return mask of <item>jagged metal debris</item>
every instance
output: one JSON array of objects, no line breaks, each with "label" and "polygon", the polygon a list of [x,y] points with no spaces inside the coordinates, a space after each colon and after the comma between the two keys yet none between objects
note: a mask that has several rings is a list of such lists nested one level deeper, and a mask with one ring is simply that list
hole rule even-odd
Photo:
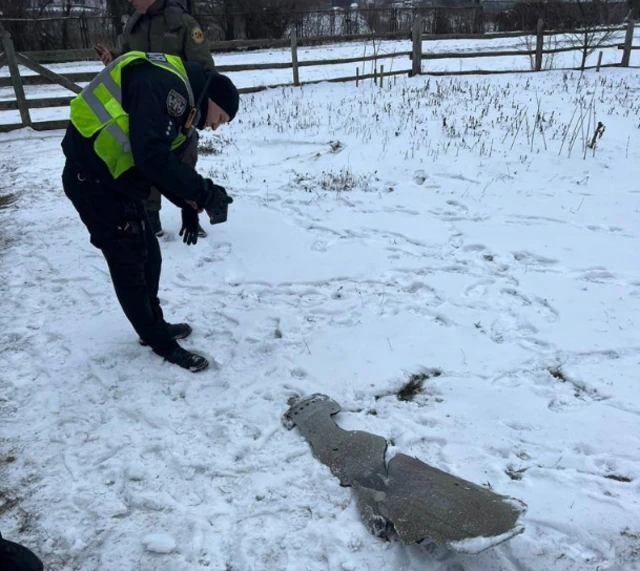
[{"label": "jagged metal debris", "polygon": [[385,461],[387,442],[383,437],[362,431],[347,431],[339,427],[332,417],[342,409],[339,404],[326,395],[315,394],[295,402],[283,416],[283,423],[289,430],[296,426],[311,446],[315,457],[329,468],[342,484],[353,488],[359,510],[369,531],[378,537],[389,538],[395,531],[404,544],[411,544],[427,539],[460,551],[479,552],[511,538],[525,529],[518,521],[526,510],[526,505],[518,500],[500,495],[401,453],[394,456],[387,465]]}]

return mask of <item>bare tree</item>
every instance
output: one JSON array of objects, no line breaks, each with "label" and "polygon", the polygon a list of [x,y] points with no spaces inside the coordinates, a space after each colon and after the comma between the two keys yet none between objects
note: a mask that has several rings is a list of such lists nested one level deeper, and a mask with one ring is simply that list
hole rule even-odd
[{"label": "bare tree", "polygon": [[[31,35],[28,27],[25,22],[33,13],[35,7],[30,1],[22,2],[17,2],[14,0],[0,0],[0,17],[10,20],[2,22],[3,27],[8,31],[17,50],[26,50],[31,42]],[[26,20],[24,21],[15,21],[17,20]]]},{"label": "bare tree", "polygon": [[238,4],[242,4],[242,0],[239,3],[238,0],[203,0],[199,4],[198,11],[201,15],[200,20],[201,25],[207,28],[208,36],[213,36],[211,28],[214,27],[221,31],[221,39],[227,41],[235,39],[235,14]]},{"label": "bare tree", "polygon": [[606,45],[620,41],[620,31],[611,26],[611,22],[615,17],[611,9],[612,3],[600,0],[594,0],[587,2],[583,0],[576,0],[576,6],[579,14],[578,25],[579,30],[570,36],[567,41],[568,45],[579,48],[581,53],[580,71],[584,71],[588,57],[598,49]]},{"label": "bare tree", "polygon": [[[543,52],[541,70],[549,70],[554,68],[555,60],[558,53],[544,53],[548,50],[554,50],[560,46],[560,42],[557,35],[546,35],[543,39]],[[531,35],[523,36],[518,43],[518,47],[524,51],[535,51],[536,47],[536,37]],[[529,54],[530,68],[532,71],[536,69],[535,54]]]},{"label": "bare tree", "polygon": [[116,35],[121,35],[124,27],[122,16],[131,13],[131,6],[127,0],[105,0],[107,16],[108,16],[115,31]]},{"label": "bare tree", "polygon": [[40,17],[43,13],[47,8],[47,7],[51,6],[55,4],[55,0],[37,0],[39,1],[35,2],[35,7],[37,8],[37,12]]},{"label": "bare tree", "polygon": [[248,39],[269,38],[282,38],[290,26],[296,23],[301,12],[312,9],[320,4],[319,0],[201,0],[198,12],[201,23],[205,23],[217,29],[225,41],[235,39],[239,36]]},{"label": "bare tree", "polygon": [[500,31],[515,30],[521,30],[532,31],[536,29],[537,21],[541,18],[545,23],[546,28],[554,30],[573,29],[578,28],[579,12],[574,1],[554,0],[521,0],[508,9],[501,12],[496,16],[496,23]]},{"label": "bare tree", "polygon": [[64,17],[62,29],[62,48],[66,49],[70,47],[69,42],[69,37],[70,33],[69,28],[69,19],[73,5],[73,0],[62,0],[62,16]]}]

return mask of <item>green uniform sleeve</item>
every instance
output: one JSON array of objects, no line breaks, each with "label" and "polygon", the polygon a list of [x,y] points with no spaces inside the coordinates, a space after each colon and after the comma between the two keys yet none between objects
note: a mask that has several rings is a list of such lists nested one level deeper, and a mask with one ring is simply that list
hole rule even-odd
[{"label": "green uniform sleeve", "polygon": [[114,59],[131,50],[129,42],[130,28],[130,23],[131,17],[125,26],[122,35],[122,41],[120,47],[116,47],[110,50],[111,53]]},{"label": "green uniform sleeve", "polygon": [[110,49],[110,51],[114,59],[115,59],[130,50],[125,48],[125,45],[123,41],[122,47],[119,48],[117,47]]},{"label": "green uniform sleeve", "polygon": [[203,64],[206,69],[214,69],[215,65],[203,31],[195,19],[186,14],[183,17],[185,34],[184,57],[185,61],[198,62]]}]

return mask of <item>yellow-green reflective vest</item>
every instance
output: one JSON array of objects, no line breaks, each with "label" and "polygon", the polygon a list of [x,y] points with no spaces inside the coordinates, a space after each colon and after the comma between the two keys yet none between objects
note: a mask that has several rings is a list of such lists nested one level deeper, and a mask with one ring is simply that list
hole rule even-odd
[{"label": "yellow-green reflective vest", "polygon": [[[123,68],[130,64],[144,60],[169,71],[178,76],[184,83],[187,89],[190,108],[194,107],[194,96],[183,63],[179,57],[166,54],[158,54],[133,51],[122,55],[114,60],[89,83],[70,103],[70,120],[83,137],[89,138],[99,132],[94,142],[94,151],[106,164],[111,175],[116,178],[135,165],[129,139],[129,118],[122,106],[121,76]],[[171,150],[179,147],[185,140],[185,135],[181,133],[172,141]]]}]

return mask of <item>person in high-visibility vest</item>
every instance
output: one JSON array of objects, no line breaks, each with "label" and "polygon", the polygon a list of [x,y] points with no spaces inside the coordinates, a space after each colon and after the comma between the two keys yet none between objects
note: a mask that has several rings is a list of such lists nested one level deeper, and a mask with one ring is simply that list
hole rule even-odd
[{"label": "person in high-visibility vest", "polygon": [[[128,0],[135,9],[134,14],[129,18],[123,31],[121,47],[110,49],[101,44],[96,44],[95,49],[104,65],[108,65],[115,58],[129,51],[159,52],[179,56],[182,60],[202,63],[208,69],[214,69],[214,62],[203,31],[197,21],[188,13],[184,2],[180,0]],[[154,186],[144,203],[151,223],[157,236],[164,235],[160,215],[162,202],[161,193]],[[198,138],[196,132],[182,159],[194,168],[198,158]],[[206,238],[206,232],[200,227],[198,236]]]},{"label": "person in high-visibility vest", "polygon": [[228,206],[232,201],[224,188],[203,177],[181,160],[181,154],[187,148],[194,129],[217,128],[235,118],[239,104],[238,90],[229,78],[194,62],[184,62],[176,56],[133,51],[116,58],[86,86],[70,104],[70,122],[62,142],[66,160],[62,176],[63,188],[89,232],[91,243],[102,251],[107,263],[117,297],[124,312],[139,336],[141,344],[147,345],[166,360],[194,372],[204,370],[209,364],[205,357],[185,350],[176,342],[192,333],[191,325],[184,323],[172,324],[165,321],[158,297],[161,262],[160,248],[143,203],[152,185],[158,188],[167,199],[183,210],[181,235],[186,245],[197,244],[200,212],[206,211],[212,224],[226,222]]}]

